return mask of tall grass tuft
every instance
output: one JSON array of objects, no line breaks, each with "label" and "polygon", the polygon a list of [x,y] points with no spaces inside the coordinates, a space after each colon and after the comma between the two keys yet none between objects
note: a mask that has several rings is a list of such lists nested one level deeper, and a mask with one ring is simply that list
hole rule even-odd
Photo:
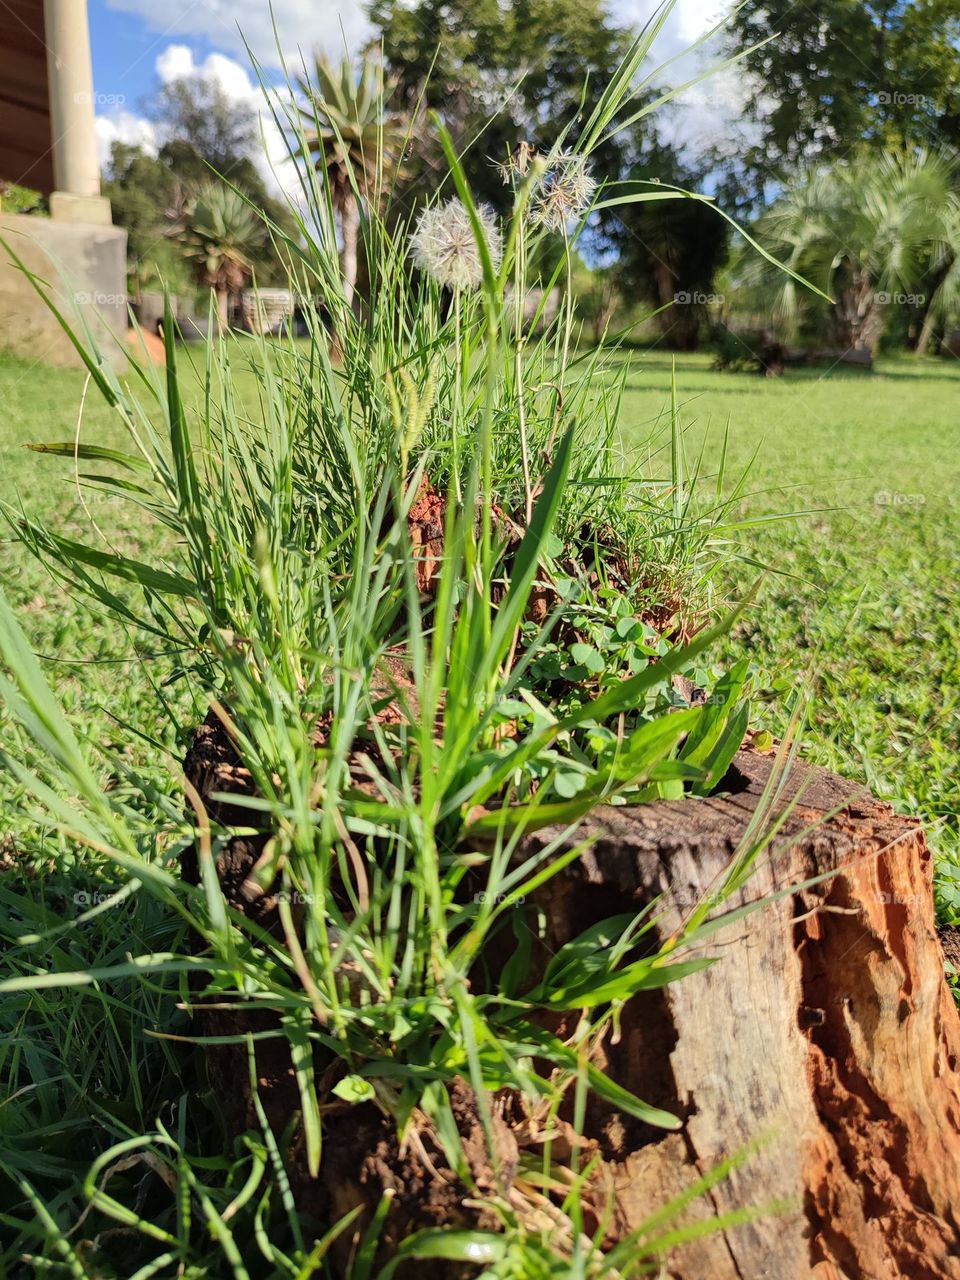
[{"label": "tall grass tuft", "polygon": [[[678,1128],[677,1118],[632,1095],[596,1065],[596,1052],[633,994],[692,975],[710,960],[685,954],[712,926],[705,909],[668,945],[652,950],[649,911],[615,918],[564,947],[540,973],[515,960],[491,986],[477,976],[518,919],[518,905],[577,856],[576,825],[594,806],[716,791],[749,723],[745,661],[712,680],[706,701],[687,706],[673,677],[711,680],[707,654],[746,602],[717,622],[709,595],[730,497],[701,495],[696,466],[686,475],[677,413],[670,422],[671,482],[653,483],[627,454],[618,431],[623,383],[615,346],[583,347],[571,284],[571,253],[604,202],[702,198],[654,188],[617,190],[590,169],[593,150],[627,118],[661,14],[637,41],[590,119],[571,123],[552,152],[508,173],[513,211],[503,223],[477,204],[441,120],[409,124],[435,129],[450,167],[431,204],[410,218],[394,205],[384,157],[350,170],[367,285],[355,298],[342,281],[329,172],[317,168],[305,120],[323,113],[318,90],[267,92],[301,175],[296,238],[268,225],[301,304],[306,338],[221,335],[213,322],[199,361],[181,348],[167,303],[164,372],[138,364],[121,380],[63,317],[96,387],[128,433],[125,452],[78,440],[38,442],[40,452],[73,458],[81,481],[157,525],[161,555],[139,560],[94,526],[82,542],[8,505],[9,526],[56,578],[105,617],[178,656],[178,673],[247,780],[227,796],[184,778],[182,804],[171,802],[67,721],[8,606],[0,605],[1,692],[24,735],[2,758],[26,809],[56,833],[59,862],[0,890],[12,910],[2,992],[11,1039],[0,1060],[15,1097],[3,1148],[31,1125],[51,1141],[11,1167],[20,1199],[2,1215],[18,1249],[63,1275],[316,1275],[334,1255],[356,1280],[416,1258],[478,1263],[486,1276],[639,1275],[694,1229],[675,1225],[686,1200],[664,1207],[645,1230],[611,1248],[583,1227],[590,1168],[559,1169],[549,1150],[522,1165],[511,1197],[501,1168],[483,1228],[419,1231],[384,1266],[391,1203],[319,1231],[298,1214],[282,1144],[256,1098],[256,1047],[266,1038],[286,1040],[298,1088],[296,1132],[311,1177],[322,1173],[330,1098],[387,1115],[401,1147],[428,1130],[476,1197],[449,1100],[454,1081],[468,1081],[493,1151],[495,1097],[524,1116],[581,1118],[588,1090],[654,1127]],[[190,1012],[214,1007],[269,1016],[224,1038],[249,1057],[261,1129],[224,1143],[204,1120]],[[238,836],[258,843],[239,893],[222,887],[217,861]],[[90,907],[64,919],[43,900],[80,879],[100,885]],[[93,1129],[96,1158],[79,1189],[67,1137]],[[538,281],[532,267],[548,234],[562,241],[553,278]],[[725,888],[738,888],[768,836],[754,831]],[[544,1014],[579,1012],[575,1041],[562,1040]],[[66,1060],[103,1045],[97,1080]],[[553,319],[529,301],[534,284],[560,299]],[[539,826],[555,832],[534,854],[523,837]],[[75,1100],[76,1125],[55,1116],[58,1098]],[[276,904],[270,928],[250,906]],[[689,1192],[706,1192],[722,1167]],[[118,1263],[118,1240],[136,1242]]]}]

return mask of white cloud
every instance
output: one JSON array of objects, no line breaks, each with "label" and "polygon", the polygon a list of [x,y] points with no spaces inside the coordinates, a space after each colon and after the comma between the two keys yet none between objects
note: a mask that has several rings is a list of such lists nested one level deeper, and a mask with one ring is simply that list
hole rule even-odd
[{"label": "white cloud", "polygon": [[712,148],[730,157],[741,155],[759,140],[759,128],[753,120],[743,115],[749,87],[736,67],[730,67],[680,93],[659,120],[660,136],[683,152],[699,155]]},{"label": "white cloud", "polygon": [[[294,166],[289,157],[284,139],[264,101],[260,87],[241,63],[221,53],[212,53],[199,63],[188,45],[172,43],[157,56],[155,64],[156,75],[162,84],[197,74],[216,82],[230,101],[250,107],[259,115],[265,147],[263,155],[257,154],[258,166],[273,191],[299,190]],[[115,139],[143,145],[148,150],[156,152],[157,136],[152,122],[126,111],[115,111],[96,118],[101,150],[101,165],[108,157],[111,144]]]},{"label": "white cloud", "polygon": [[181,44],[172,44],[159,55],[155,64],[156,73],[162,84],[198,74],[217,83],[229,99],[237,101],[247,101],[255,97],[259,98],[259,91],[245,65],[220,53],[210,53],[202,63],[196,63],[191,47]]},{"label": "white cloud", "polygon": [[172,44],[157,57],[155,64],[155,70],[162,84],[167,84],[175,80],[189,76],[195,71],[194,55],[190,47],[182,44]]},{"label": "white cloud", "polygon": [[[654,63],[663,63],[682,54],[698,39],[719,22],[731,10],[731,0],[678,0],[654,44],[651,55]],[[646,24],[661,6],[659,0],[613,0],[611,11],[616,20],[638,28]],[[668,78],[670,83],[679,83],[695,73],[691,68],[692,59],[678,59],[676,71],[671,68]],[[715,55],[717,50],[715,39],[707,46]]]},{"label": "white cloud", "polygon": [[273,26],[275,17],[283,54],[296,67],[299,62],[299,51],[308,56],[316,46],[336,56],[343,53],[345,43],[352,52],[358,50],[371,33],[364,0],[273,0],[273,6],[262,0],[107,0],[111,8],[139,15],[161,39],[177,36],[192,36],[206,39],[215,47],[246,59],[245,40],[256,57],[265,67],[276,68],[280,63]]},{"label": "white cloud", "polygon": [[99,159],[102,168],[108,163],[113,143],[118,141],[132,145],[139,145],[149,152],[156,153],[156,137],[154,127],[151,122],[128,111],[119,109],[96,117]]}]

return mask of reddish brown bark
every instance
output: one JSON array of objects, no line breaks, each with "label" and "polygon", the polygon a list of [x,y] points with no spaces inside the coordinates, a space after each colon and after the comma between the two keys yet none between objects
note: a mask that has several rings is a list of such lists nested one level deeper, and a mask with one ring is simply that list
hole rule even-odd
[{"label": "reddish brown bark", "polygon": [[[610,1050],[610,1070],[623,1085],[685,1117],[681,1134],[647,1134],[642,1143],[607,1165],[616,1197],[617,1235],[622,1235],[718,1161],[760,1138],[763,1145],[696,1207],[696,1217],[782,1201],[789,1207],[677,1250],[668,1274],[678,1280],[927,1280],[960,1277],[960,1019],[943,971],[943,956],[934,925],[930,857],[921,828],[826,771],[798,768],[789,789],[803,788],[796,811],[726,910],[825,876],[719,931],[702,949],[722,958],[713,968],[627,1006],[622,1043]],[[754,752],[736,758],[744,788],[727,798],[600,812],[587,826],[595,847],[563,875],[564,892],[543,896],[553,946],[605,915],[663,896],[656,933],[665,939],[722,874],[758,805],[771,766]],[[619,1126],[616,1115],[599,1118],[598,1136]]]}]

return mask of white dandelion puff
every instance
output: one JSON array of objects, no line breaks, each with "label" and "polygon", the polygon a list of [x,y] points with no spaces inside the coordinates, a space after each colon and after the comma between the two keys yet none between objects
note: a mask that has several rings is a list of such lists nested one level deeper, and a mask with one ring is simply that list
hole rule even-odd
[{"label": "white dandelion puff", "polygon": [[553,231],[565,231],[571,222],[580,217],[591,206],[598,185],[587,169],[582,159],[572,152],[566,151],[558,154],[539,187],[531,212],[531,220]]},{"label": "white dandelion puff", "polygon": [[[451,199],[443,204],[429,207],[421,213],[411,239],[414,260],[418,268],[432,276],[440,285],[456,290],[476,289],[483,280],[482,258],[468,210],[459,199]],[[495,270],[499,268],[502,256],[502,245],[496,218],[492,210],[482,205],[478,210],[483,236]]]}]

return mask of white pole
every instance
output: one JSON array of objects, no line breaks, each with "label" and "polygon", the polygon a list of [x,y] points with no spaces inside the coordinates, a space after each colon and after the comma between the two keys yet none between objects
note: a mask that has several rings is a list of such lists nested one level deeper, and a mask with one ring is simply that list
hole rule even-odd
[{"label": "white pole", "polygon": [[[47,49],[48,81],[55,188],[55,196],[66,196],[60,203],[62,216],[79,220],[102,221],[95,211],[100,202],[100,180],[90,42],[86,0],[44,0],[45,38]],[[53,202],[50,210],[58,216]],[[96,204],[86,204],[92,197]]]}]

